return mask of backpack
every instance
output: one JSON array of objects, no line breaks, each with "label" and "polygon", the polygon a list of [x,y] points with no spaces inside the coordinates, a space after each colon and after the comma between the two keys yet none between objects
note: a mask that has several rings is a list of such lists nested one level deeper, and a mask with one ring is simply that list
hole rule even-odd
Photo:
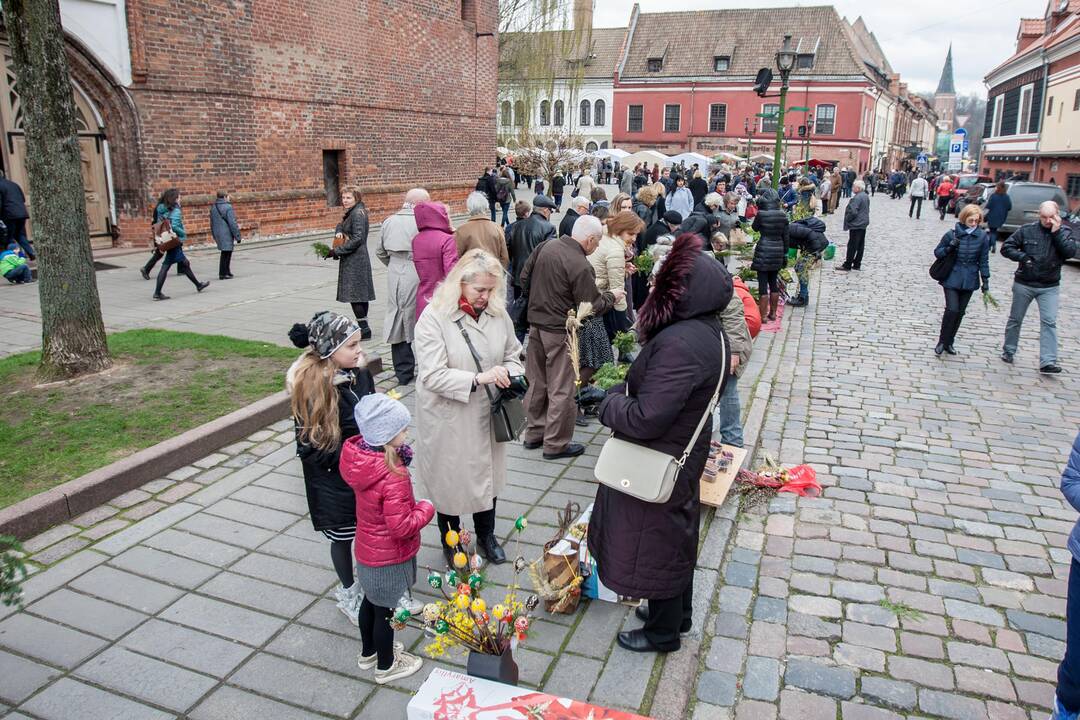
[{"label": "backpack", "polygon": [[496,191],[496,198],[499,203],[504,203],[508,202],[509,197],[509,193],[505,184],[498,184]]}]

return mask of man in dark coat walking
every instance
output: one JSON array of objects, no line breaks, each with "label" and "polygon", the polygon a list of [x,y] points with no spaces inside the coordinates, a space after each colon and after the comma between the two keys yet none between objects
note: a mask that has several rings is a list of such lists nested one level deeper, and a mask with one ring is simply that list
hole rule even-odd
[{"label": "man in dark coat walking", "polygon": [[836,267],[837,270],[847,271],[860,269],[864,251],[866,230],[869,223],[870,202],[865,190],[865,184],[861,181],[856,181],[853,185],[854,194],[845,209],[843,229],[849,231],[849,237],[844,264]]},{"label": "man in dark coat walking", "polygon": [[648,599],[648,609],[639,606],[638,616],[646,621],[642,629],[618,633],[618,645],[635,652],[670,652],[680,649],[680,636],[690,631],[692,622],[693,578],[697,555],[700,513],[699,482],[708,454],[712,428],[712,406],[728,376],[731,351],[718,314],[726,307],[733,294],[732,278],[724,266],[702,252],[702,239],[686,234],[677,240],[656,276],[654,289],[638,314],[637,328],[644,346],[628,372],[626,384],[612,387],[600,407],[600,420],[619,438],[685,460],[669,499],[663,503],[647,503],[602,484],[598,487],[588,532],[589,549],[596,559],[600,579],[608,588],[624,596]]},{"label": "man in dark coat walking", "polygon": [[26,234],[26,223],[29,217],[25,202],[25,196],[20,186],[6,177],[5,173],[0,169],[0,218],[7,227],[7,239],[3,244],[5,248],[9,242],[16,242],[29,260],[36,260],[36,254],[33,247]]}]

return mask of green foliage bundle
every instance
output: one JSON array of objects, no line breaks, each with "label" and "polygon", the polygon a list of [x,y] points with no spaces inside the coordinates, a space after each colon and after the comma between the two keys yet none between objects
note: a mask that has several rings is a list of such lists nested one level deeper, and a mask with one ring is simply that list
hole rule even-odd
[{"label": "green foliage bundle", "polygon": [[27,575],[26,566],[22,559],[22,547],[14,537],[6,536],[0,536],[0,605],[7,606],[22,606],[22,583]]},{"label": "green foliage bundle", "polygon": [[605,363],[596,372],[593,377],[593,381],[596,386],[605,391],[617,384],[624,381],[630,365],[625,364]]},{"label": "green foliage bundle", "polygon": [[616,333],[613,344],[620,354],[626,354],[632,352],[637,339],[633,332],[626,331]]}]

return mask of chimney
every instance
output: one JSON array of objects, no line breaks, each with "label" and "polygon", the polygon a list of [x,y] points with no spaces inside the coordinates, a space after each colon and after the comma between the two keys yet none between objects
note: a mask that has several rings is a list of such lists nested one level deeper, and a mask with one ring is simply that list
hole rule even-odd
[{"label": "chimney", "polygon": [[573,13],[573,29],[587,33],[591,32],[593,21],[593,0],[574,0]]}]

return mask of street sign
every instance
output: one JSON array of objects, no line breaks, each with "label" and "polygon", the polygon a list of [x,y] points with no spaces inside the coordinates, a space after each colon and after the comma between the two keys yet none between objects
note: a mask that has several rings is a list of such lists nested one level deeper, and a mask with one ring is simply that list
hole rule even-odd
[{"label": "street sign", "polygon": [[787,108],[787,111],[792,112],[808,112],[810,108],[802,106],[795,106]]},{"label": "street sign", "polygon": [[949,146],[949,154],[947,167],[949,171],[956,171],[961,170],[964,146],[967,141],[966,132],[961,128],[954,133],[950,139]]},{"label": "street sign", "polygon": [[754,116],[764,118],[778,118],[779,113],[756,113]]},{"label": "street sign", "polygon": [[954,135],[959,135],[966,136],[967,132],[963,127],[959,128],[954,131]]},{"label": "street sign", "polygon": [[968,140],[965,135],[965,139],[963,140],[962,147],[962,153],[966,155],[968,153],[969,147],[969,140]]}]

